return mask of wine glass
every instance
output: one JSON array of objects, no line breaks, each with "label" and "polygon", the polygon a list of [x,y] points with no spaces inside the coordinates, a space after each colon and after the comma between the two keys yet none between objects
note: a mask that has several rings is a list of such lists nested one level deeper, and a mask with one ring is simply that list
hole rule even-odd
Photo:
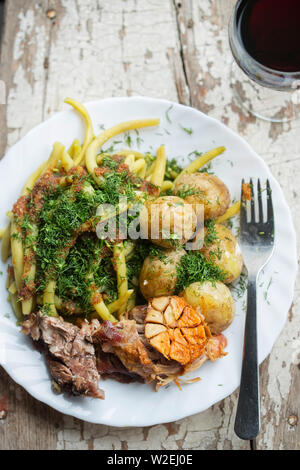
[{"label": "wine glass", "polygon": [[235,61],[232,66],[230,79],[234,94],[242,107],[255,116],[271,122],[286,122],[298,117],[300,108],[300,43],[298,30],[300,21],[300,0],[238,0],[233,11],[229,24],[229,42]]}]

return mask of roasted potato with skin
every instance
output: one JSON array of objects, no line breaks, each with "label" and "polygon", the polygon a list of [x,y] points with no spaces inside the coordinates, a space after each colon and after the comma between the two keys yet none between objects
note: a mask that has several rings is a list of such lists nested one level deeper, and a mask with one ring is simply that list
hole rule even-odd
[{"label": "roasted potato with skin", "polygon": [[205,173],[201,173],[197,172],[192,174],[182,174],[175,183],[174,192],[177,195],[181,197],[187,202],[191,204],[204,204],[204,218],[209,219],[218,217],[224,214],[228,208],[230,203],[230,195],[227,187],[218,177]]},{"label": "roasted potato with skin", "polygon": [[145,204],[144,209],[140,215],[140,225],[143,238],[147,238],[157,245],[166,248],[172,248],[185,243],[191,238],[195,231],[197,223],[197,218],[192,206],[182,199],[175,196],[162,196],[153,201],[150,201]]},{"label": "roasted potato with skin", "polygon": [[204,318],[212,333],[218,334],[225,330],[230,325],[233,320],[235,312],[235,304],[231,293],[228,287],[221,282],[217,281],[214,284],[209,281],[202,282],[204,283],[196,282],[191,284],[180,294],[193,308],[204,316]]},{"label": "roasted potato with skin", "polygon": [[[243,268],[243,260],[240,247],[236,239],[229,229],[221,224],[215,224],[213,229],[216,236],[216,240],[209,244],[204,246],[200,251],[206,258],[212,257],[214,263],[227,273],[227,277],[222,281],[227,284],[235,281],[240,275]],[[207,233],[207,229],[205,229],[205,233]],[[205,237],[204,242],[205,244]]]},{"label": "roasted potato with skin", "polygon": [[164,295],[173,295],[177,281],[177,265],[186,252],[182,247],[176,250],[166,250],[161,257],[156,256],[154,257],[150,255],[144,261],[140,274],[140,289],[143,296],[147,299]]}]

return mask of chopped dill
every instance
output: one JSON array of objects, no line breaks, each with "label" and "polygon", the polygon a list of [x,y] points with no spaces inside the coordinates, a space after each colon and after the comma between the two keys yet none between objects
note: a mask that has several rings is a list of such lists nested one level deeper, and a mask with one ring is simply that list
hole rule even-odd
[{"label": "chopped dill", "polygon": [[146,152],[145,155],[145,157],[147,169],[149,169],[153,163],[156,159],[156,156],[152,155],[151,152]]},{"label": "chopped dill", "polygon": [[217,233],[215,229],[215,223],[213,219],[209,219],[205,221],[205,226],[206,230],[205,231],[204,242],[204,246],[208,246],[216,242],[218,239]]},{"label": "chopped dill", "polygon": [[204,152],[200,152],[196,150],[193,151],[188,154],[188,158],[189,157],[193,155],[197,156],[195,157],[200,157],[203,153]]},{"label": "chopped dill", "polygon": [[265,301],[270,305],[270,303],[268,299],[268,297],[269,289],[273,281],[273,278],[271,277],[268,284],[266,288],[266,292],[265,290],[264,293],[263,293]]},{"label": "chopped dill", "polygon": [[139,240],[136,246],[132,256],[130,258],[126,263],[127,269],[128,284],[129,288],[135,287],[136,282],[134,281],[138,278],[144,261],[148,256],[152,246],[148,241],[144,240]]},{"label": "chopped dill", "polygon": [[141,145],[144,140],[139,136],[137,136],[136,141],[137,146],[139,149]]},{"label": "chopped dill", "polygon": [[131,148],[132,144],[132,139],[130,135],[128,133],[125,139],[125,142],[127,146]]},{"label": "chopped dill", "polygon": [[226,272],[220,268],[210,259],[206,259],[203,254],[198,252],[196,253],[191,252],[183,256],[177,266],[177,279],[176,290],[178,293],[182,291],[186,287],[192,283],[196,282],[200,282],[209,281],[213,283],[217,281],[223,281],[226,277]]},{"label": "chopped dill", "polygon": [[179,125],[183,131],[187,133],[188,135],[192,135],[194,131],[193,130],[192,128],[188,128],[183,126],[180,124]]},{"label": "chopped dill", "polygon": [[167,160],[165,176],[165,179],[168,180],[174,181],[177,176],[181,173],[182,169],[183,168],[179,166],[176,159],[174,158],[171,160]]},{"label": "chopped dill", "polygon": [[112,257],[107,257],[102,260],[97,269],[94,273],[94,280],[99,292],[105,295],[105,301],[111,302],[115,301],[118,297],[117,285],[116,274],[113,264]]},{"label": "chopped dill", "polygon": [[212,162],[208,162],[208,164],[201,168],[197,170],[198,173],[202,173],[213,174],[215,173],[211,170],[212,166]]},{"label": "chopped dill", "polygon": [[[128,179],[128,171],[114,171],[120,162],[105,155],[102,164],[108,170],[104,173],[101,188],[96,184],[90,175],[82,177],[79,182],[79,189],[73,186],[60,186],[44,195],[42,209],[39,215],[39,221],[38,234],[35,246],[37,265],[36,282],[37,292],[42,292],[50,279],[60,278],[69,262],[75,260],[73,250],[77,249],[77,240],[85,230],[86,223],[88,230],[94,230],[100,218],[95,214],[100,204],[112,204],[117,207],[119,203],[119,196],[124,194],[129,202],[135,200],[137,182]],[[83,287],[77,298],[86,296],[87,288],[86,281],[80,280]],[[61,294],[64,289],[68,291],[66,281],[63,287],[61,279],[58,289]],[[25,218],[23,224],[23,230],[30,230],[30,225]],[[80,258],[88,260],[87,252]],[[67,277],[75,284],[70,272]],[[88,304],[88,299],[84,299],[84,304]],[[84,263],[79,263],[83,270]],[[100,275],[96,278],[99,282]],[[113,297],[110,292],[108,297]],[[81,289],[78,284],[77,290]],[[31,239],[32,244],[35,239]],[[100,288],[102,283],[98,283]]]},{"label": "chopped dill", "polygon": [[45,303],[45,304],[41,306],[39,310],[40,310],[40,311],[43,316],[47,316],[51,315],[51,305],[47,303]]},{"label": "chopped dill", "polygon": [[114,153],[114,144],[111,145],[111,146],[106,149],[105,148],[105,152],[110,154]]},{"label": "chopped dill", "polygon": [[171,125],[172,121],[172,119],[171,121],[170,116],[169,114],[173,107],[173,105],[172,105],[166,110],[165,115],[167,120]]},{"label": "chopped dill", "polygon": [[165,261],[167,258],[166,254],[165,253],[165,249],[159,246],[151,244],[149,248],[149,255],[151,259],[156,258],[157,258],[161,261]]},{"label": "chopped dill", "polygon": [[241,274],[237,283],[233,284],[230,285],[231,289],[235,295],[236,298],[239,299],[243,296],[246,291],[248,287],[248,281],[246,273],[241,273]]},{"label": "chopped dill", "polygon": [[16,240],[21,241],[22,239],[21,234],[19,232],[15,232],[11,234],[11,238]]},{"label": "chopped dill", "polygon": [[118,162],[110,157],[111,156],[105,155],[102,160],[102,165],[112,170],[115,170],[118,166]]},{"label": "chopped dill", "polygon": [[233,227],[233,223],[232,219],[227,219],[225,224],[228,229],[232,229]]},{"label": "chopped dill", "polygon": [[201,198],[203,198],[204,192],[198,189],[194,186],[188,186],[184,185],[182,188],[182,189],[177,190],[176,195],[181,198],[184,199],[189,196],[191,196],[195,195]]},{"label": "chopped dill", "polygon": [[83,308],[84,311],[90,311],[91,309],[90,303],[91,293],[89,286],[91,282],[88,277],[94,254],[95,243],[91,237],[87,236],[79,238],[75,246],[71,250],[65,261],[61,267],[57,282],[57,293],[59,297],[64,300],[72,300]]}]

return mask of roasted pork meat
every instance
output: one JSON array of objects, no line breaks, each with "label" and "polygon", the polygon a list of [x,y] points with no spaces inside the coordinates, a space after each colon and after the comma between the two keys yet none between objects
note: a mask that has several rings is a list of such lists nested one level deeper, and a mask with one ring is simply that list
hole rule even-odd
[{"label": "roasted pork meat", "polygon": [[98,345],[104,353],[115,354],[123,365],[130,373],[138,376],[148,383],[155,381],[158,384],[162,384],[172,376],[172,380],[183,372],[183,368],[179,364],[174,361],[166,361],[163,356],[155,352],[151,347],[144,339],[143,335],[138,333],[137,325],[135,320],[124,319],[116,324],[105,322],[100,325],[99,329],[94,332],[93,337],[94,343]]},{"label": "roasted pork meat", "polygon": [[213,361],[225,354],[226,339],[223,335],[213,336],[207,335],[207,341],[202,353],[188,363],[183,363],[168,357],[153,346],[145,334],[146,319],[149,314],[149,306],[139,306],[132,309],[127,316],[117,323],[113,324],[108,321],[101,323],[93,319],[91,323],[82,320],[80,327],[64,321],[61,317],[52,317],[44,315],[40,312],[30,315],[22,324],[24,333],[31,336],[33,340],[45,353],[46,359],[52,378],[61,389],[75,395],[80,395],[104,399],[104,392],[98,388],[98,382],[100,378],[111,378],[124,383],[139,381],[149,383],[153,382],[158,388],[176,380],[187,372],[197,369],[208,359]]},{"label": "roasted pork meat", "polygon": [[45,352],[46,358],[50,371],[51,375],[56,383],[64,390],[74,395],[80,395],[104,399],[104,392],[98,388],[98,382],[100,377],[96,367],[96,360],[95,351],[92,341],[92,337],[93,331],[99,327],[99,321],[94,321],[91,323],[84,322],[80,328],[70,323],[66,322],[61,317],[54,317],[46,316],[39,312],[36,314],[31,314],[22,324],[23,333],[30,336]]},{"label": "roasted pork meat", "polygon": [[[92,337],[94,344],[104,353],[117,357],[124,367],[130,373],[132,377],[137,376],[141,378],[145,383],[155,382],[157,387],[163,386],[177,379],[187,372],[197,369],[207,360],[214,360],[225,355],[224,348],[226,345],[226,340],[223,335],[215,336],[209,338],[205,349],[199,358],[185,365],[183,365],[173,359],[168,359],[158,351],[154,349],[145,335],[145,321],[147,314],[148,306],[139,306],[132,309],[128,317],[115,324],[109,322],[105,322],[100,325],[98,329],[94,330]],[[111,373],[108,369],[107,376]]]}]

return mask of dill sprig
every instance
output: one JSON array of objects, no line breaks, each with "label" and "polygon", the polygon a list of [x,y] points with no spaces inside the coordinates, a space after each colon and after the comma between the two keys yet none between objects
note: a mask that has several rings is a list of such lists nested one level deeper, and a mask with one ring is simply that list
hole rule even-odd
[{"label": "dill sprig", "polygon": [[169,123],[172,123],[172,121],[170,117],[170,112],[173,108],[173,105],[171,105],[166,111],[165,113],[166,119]]},{"label": "dill sprig", "polygon": [[193,130],[192,128],[188,128],[183,126],[180,124],[179,125],[183,131],[190,135],[192,135],[194,131]]}]

